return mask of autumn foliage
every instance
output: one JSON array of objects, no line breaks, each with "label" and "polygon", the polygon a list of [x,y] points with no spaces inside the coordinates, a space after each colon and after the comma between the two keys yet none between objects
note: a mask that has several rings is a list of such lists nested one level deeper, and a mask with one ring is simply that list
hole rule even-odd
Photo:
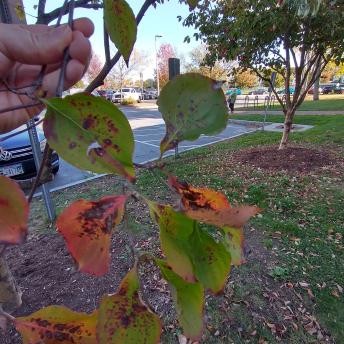
[{"label": "autumn foliage", "polygon": [[[62,306],[50,306],[24,317],[14,318],[8,314],[1,313],[14,323],[25,343],[117,343],[122,344],[158,343],[162,329],[160,320],[141,299],[139,270],[148,260],[160,269],[161,275],[170,285],[179,320],[185,335],[193,340],[200,340],[204,324],[204,297],[206,290],[218,295],[223,290],[232,265],[244,263],[243,248],[243,225],[260,210],[254,206],[233,207],[222,192],[206,188],[193,186],[168,173],[161,162],[165,152],[184,140],[196,140],[200,135],[220,132],[227,127],[227,109],[223,92],[212,79],[193,73],[182,75],[169,82],[162,91],[158,104],[166,125],[166,134],[161,143],[161,155],[152,168],[161,169],[166,176],[167,181],[180,199],[178,207],[148,199],[135,190],[135,174],[133,158],[134,138],[132,130],[126,117],[116,106],[104,99],[87,94],[76,94],[65,98],[41,99],[47,108],[44,123],[44,131],[49,144],[62,158],[80,168],[96,172],[117,174],[126,180],[127,186],[121,195],[110,195],[95,201],[80,199],[68,206],[59,217],[56,224],[57,230],[64,238],[68,249],[80,271],[96,276],[101,276],[109,272],[111,237],[126,211],[126,203],[131,199],[145,203],[158,228],[163,259],[150,252],[136,255],[134,265],[124,278],[115,294],[103,296],[99,306],[92,314],[79,313]],[[26,238],[29,205],[15,182],[0,176],[0,243],[8,245],[19,244]],[[136,23],[129,5],[123,0],[107,1],[105,3],[105,22],[111,39],[125,58],[129,59],[136,37]],[[207,226],[215,227],[218,235],[214,238]],[[198,2],[190,1],[193,7]]]}]

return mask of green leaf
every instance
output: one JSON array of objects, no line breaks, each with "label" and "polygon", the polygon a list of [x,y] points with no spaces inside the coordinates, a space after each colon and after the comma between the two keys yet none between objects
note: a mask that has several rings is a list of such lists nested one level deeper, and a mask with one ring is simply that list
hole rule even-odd
[{"label": "green leaf", "polygon": [[224,244],[229,252],[230,252],[231,258],[231,264],[235,266],[241,265],[242,264],[246,262],[246,260],[244,254],[244,237],[243,228],[222,227],[225,237]]},{"label": "green leaf", "polygon": [[188,282],[200,281],[205,288],[209,288],[214,293],[220,292],[223,288],[230,270],[230,254],[223,243],[215,241],[210,234],[201,229],[196,221],[188,218],[184,213],[174,211],[172,207],[149,202],[152,217],[159,224],[160,230],[160,238],[162,250],[166,257],[168,265],[172,268],[174,272]]},{"label": "green leaf", "polygon": [[80,271],[97,276],[102,276],[108,272],[110,263],[110,249],[112,233],[114,229],[115,225],[119,224],[122,219],[124,211],[124,205],[127,198],[124,194],[119,196],[106,196],[97,201],[77,200],[64,210],[57,220],[57,229],[63,236],[66,241],[68,249],[77,263]]},{"label": "green leaf", "polygon": [[23,242],[27,235],[27,227],[29,212],[29,206],[24,193],[16,182],[7,177],[0,175],[0,244],[19,244]]},{"label": "green leaf", "polygon": [[183,328],[185,335],[195,341],[199,340],[202,334],[203,324],[204,298],[204,288],[199,282],[193,283],[189,283],[173,272],[171,268],[162,260],[155,260],[160,269],[163,277],[169,284],[172,292],[172,296],[174,301],[178,316],[178,320]]},{"label": "green leaf", "polygon": [[200,0],[187,0],[188,5],[189,5],[191,10],[193,9],[198,5],[199,1]]},{"label": "green leaf", "polygon": [[119,344],[133,344],[158,343],[160,338],[161,326],[159,318],[144,305],[140,299],[139,294],[139,281],[136,266],[124,277],[116,294],[103,297],[99,308],[99,312],[97,328],[97,335],[99,344],[108,344],[112,343]]},{"label": "green leaf", "polygon": [[134,148],[134,141],[133,134],[128,121],[124,114],[114,105],[101,97],[95,97],[86,93],[82,93],[62,98],[55,98],[42,100],[48,107],[43,127],[45,135],[51,147],[65,160],[78,168],[98,173],[116,173],[125,177],[131,182],[135,181],[135,173],[132,160]]},{"label": "green leaf", "polygon": [[72,311],[65,307],[61,306],[49,306],[38,311],[28,316],[16,318],[14,322],[17,330],[22,334],[24,344],[42,343],[49,344],[68,344],[72,343],[87,344],[94,344],[96,341],[96,326],[97,314],[95,313],[89,315],[85,313],[79,313]]},{"label": "green leaf", "polygon": [[169,81],[167,85],[163,88],[158,100],[159,109],[166,124],[166,134],[160,144],[161,155],[167,150],[175,147],[180,141],[185,140],[193,141],[200,137],[201,134],[215,134],[220,132],[226,128],[228,116],[228,111],[223,91],[216,81],[196,73],[187,73],[176,77]]},{"label": "green leaf", "polygon": [[104,19],[107,31],[111,40],[115,45],[119,51],[122,55],[127,65],[136,40],[137,30],[137,26],[135,16],[131,8],[128,3],[124,0],[104,0]]}]

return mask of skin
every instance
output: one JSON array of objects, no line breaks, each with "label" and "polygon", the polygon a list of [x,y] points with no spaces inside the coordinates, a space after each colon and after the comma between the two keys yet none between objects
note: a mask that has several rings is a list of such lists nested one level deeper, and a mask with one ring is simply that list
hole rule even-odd
[{"label": "skin", "polygon": [[[91,55],[91,45],[88,38],[93,34],[94,28],[93,23],[88,19],[82,18],[74,21],[72,30],[66,24],[56,28],[43,25],[28,25],[0,24],[0,110],[11,107],[31,104],[37,102],[25,94],[33,95],[33,86],[18,90],[22,94],[17,94],[7,90],[25,86],[31,85],[37,80],[43,64],[47,66],[39,94],[48,97],[54,96],[58,82],[64,51],[68,47],[70,58],[65,72],[64,89],[68,89],[82,78],[87,68]],[[0,113],[0,133],[8,132],[18,127],[40,112],[45,107],[41,104],[37,106]]]}]

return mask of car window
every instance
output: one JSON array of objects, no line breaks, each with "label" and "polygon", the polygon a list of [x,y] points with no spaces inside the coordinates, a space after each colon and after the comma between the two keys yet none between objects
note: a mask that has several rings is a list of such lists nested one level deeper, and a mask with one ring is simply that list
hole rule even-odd
[{"label": "car window", "polygon": [[130,92],[130,89],[129,88],[126,88],[122,89],[122,92]]}]

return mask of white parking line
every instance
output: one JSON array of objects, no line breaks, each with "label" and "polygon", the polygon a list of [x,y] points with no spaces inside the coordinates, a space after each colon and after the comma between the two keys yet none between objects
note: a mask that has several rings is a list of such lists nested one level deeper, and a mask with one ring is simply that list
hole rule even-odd
[{"label": "white parking line", "polygon": [[160,147],[160,146],[148,143],[149,142],[144,142],[136,140],[134,141],[138,143],[144,144],[158,148]]}]

